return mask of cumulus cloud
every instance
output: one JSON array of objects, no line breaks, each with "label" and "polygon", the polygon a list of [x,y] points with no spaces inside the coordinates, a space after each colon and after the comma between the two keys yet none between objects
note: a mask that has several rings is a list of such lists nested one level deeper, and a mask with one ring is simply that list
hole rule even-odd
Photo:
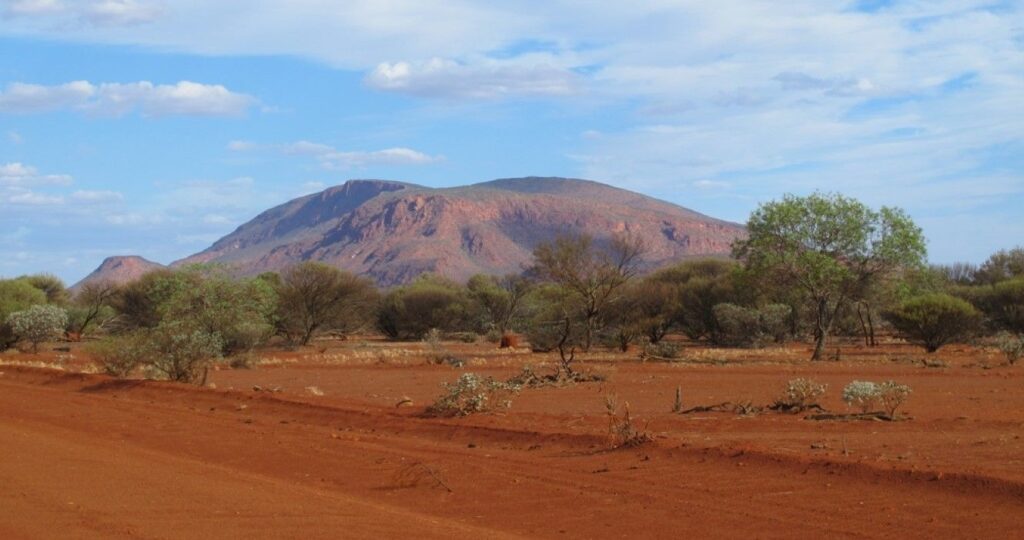
[{"label": "cumulus cloud", "polygon": [[364,80],[367,85],[376,89],[434,98],[456,98],[489,99],[514,96],[562,96],[575,93],[578,88],[577,76],[570,70],[547,64],[525,64],[518,62],[484,60],[473,63],[464,63],[446,59],[434,58],[427,61],[418,63],[402,62],[379,64]]},{"label": "cumulus cloud", "polygon": [[9,203],[17,205],[40,206],[60,205],[64,203],[63,197],[51,195],[25,190],[11,195],[7,198]]},{"label": "cumulus cloud", "polygon": [[329,145],[302,140],[290,143],[274,145],[262,145],[248,141],[233,141],[228,144],[228,149],[234,151],[250,151],[263,149],[288,155],[312,156],[325,170],[345,170],[376,165],[426,165],[444,161],[444,156],[432,155],[404,147],[397,147],[371,151],[341,151]]},{"label": "cumulus cloud", "polygon": [[94,84],[87,81],[75,81],[58,85],[41,85],[18,82],[10,83],[0,94],[0,113],[30,114],[62,110],[72,110],[97,115],[122,116],[135,111],[145,117],[174,116],[243,116],[258,100],[245,94],[233,92],[221,85],[213,85],[184,81],[169,85],[154,84],[148,81],[128,83],[108,83]]}]

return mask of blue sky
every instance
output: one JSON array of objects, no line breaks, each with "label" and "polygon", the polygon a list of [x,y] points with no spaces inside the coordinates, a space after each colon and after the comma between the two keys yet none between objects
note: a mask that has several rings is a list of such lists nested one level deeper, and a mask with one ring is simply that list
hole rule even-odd
[{"label": "blue sky", "polygon": [[554,175],[589,178],[655,196],[721,218],[742,222],[758,204],[791,193],[838,191],[874,205],[903,206],[925,230],[933,262],[982,261],[991,251],[1024,243],[1024,2],[829,0],[599,3],[563,0],[540,3],[522,1],[310,0],[0,0],[0,277],[47,270],[73,283],[110,254],[138,254],[165,264],[198,251],[268,207],[352,178],[392,178],[432,186],[458,185],[511,176]]}]

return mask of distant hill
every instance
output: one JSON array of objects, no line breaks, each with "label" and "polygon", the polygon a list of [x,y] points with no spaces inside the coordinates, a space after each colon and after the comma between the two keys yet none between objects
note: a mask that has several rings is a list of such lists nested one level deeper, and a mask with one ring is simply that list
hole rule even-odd
[{"label": "distant hill", "polygon": [[71,291],[78,290],[84,285],[88,283],[110,282],[116,284],[123,284],[137,279],[144,274],[155,269],[165,268],[163,264],[156,263],[138,256],[113,256],[105,259],[96,270],[71,287]]},{"label": "distant hill", "polygon": [[242,276],[278,270],[301,261],[316,260],[375,279],[381,286],[408,282],[423,272],[434,272],[460,281],[476,273],[500,274],[520,271],[531,262],[534,246],[564,233],[586,233],[600,240],[620,232],[642,237],[646,244],[645,263],[652,268],[696,256],[725,255],[734,239],[745,234],[743,226],[709,217],[680,206],[595,182],[577,179],[532,177],[500,180],[453,188],[432,188],[386,180],[356,180],[270,208],[201,252],[176,262],[172,266],[196,263],[223,263]]}]

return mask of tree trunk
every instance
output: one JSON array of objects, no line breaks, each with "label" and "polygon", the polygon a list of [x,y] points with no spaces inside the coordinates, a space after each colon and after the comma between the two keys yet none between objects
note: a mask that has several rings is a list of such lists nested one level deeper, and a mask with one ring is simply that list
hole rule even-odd
[{"label": "tree trunk", "polygon": [[831,320],[829,318],[828,302],[827,299],[819,299],[817,307],[815,334],[815,346],[811,361],[817,361],[821,360],[826,344],[827,336]]}]

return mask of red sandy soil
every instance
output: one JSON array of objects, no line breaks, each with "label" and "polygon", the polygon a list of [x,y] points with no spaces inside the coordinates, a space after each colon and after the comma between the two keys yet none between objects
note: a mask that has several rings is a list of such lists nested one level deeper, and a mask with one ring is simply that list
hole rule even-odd
[{"label": "red sandy soil", "polygon": [[[588,355],[581,368],[608,376],[606,382],[523,390],[507,411],[460,418],[423,418],[423,410],[440,392],[439,384],[467,371],[504,378],[528,363],[549,370],[551,356],[497,352],[486,345],[447,345],[469,361],[463,369],[427,364],[420,345],[352,341],[298,352],[263,352],[266,363],[252,369],[224,369],[211,373],[212,388],[74,373],[88,363],[86,354],[0,355],[0,538],[233,538],[494,537],[651,538],[938,537],[1007,538],[1019,536],[1024,508],[1024,366],[1007,367],[994,352],[955,346],[935,354],[947,367],[924,367],[916,350],[894,344],[876,350],[847,346],[839,362],[808,363],[805,347],[742,352],[687,349],[685,363],[639,363],[636,353]],[[811,421],[805,415],[708,413],[684,415],[670,413],[676,386],[681,387],[685,407],[731,401],[771,402],[794,377],[811,377],[830,386],[822,406],[842,413],[841,388],[851,380],[897,380],[914,388],[900,421]],[[612,449],[604,400],[610,394],[629,404],[636,423],[653,437],[653,442],[634,448]],[[63,370],[24,365],[63,361]],[[413,406],[394,406],[407,396]]]}]

